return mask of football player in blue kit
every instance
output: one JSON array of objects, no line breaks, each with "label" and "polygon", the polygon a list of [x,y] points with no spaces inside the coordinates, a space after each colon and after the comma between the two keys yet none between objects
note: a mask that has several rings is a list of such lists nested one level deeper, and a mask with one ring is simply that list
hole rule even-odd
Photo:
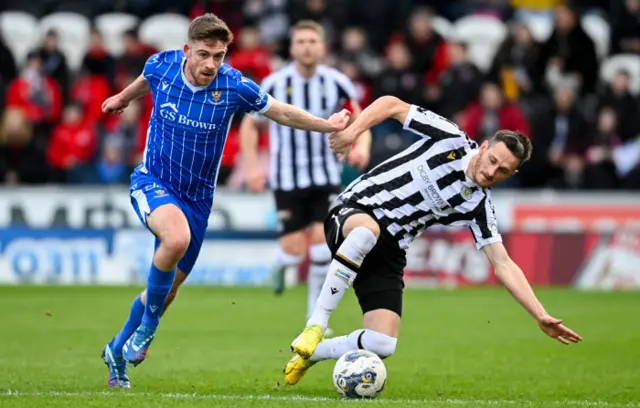
[{"label": "football player in blue kit", "polygon": [[328,120],[316,117],[298,108],[275,100],[254,82],[223,62],[233,35],[225,23],[213,14],[206,14],[193,20],[188,31],[188,41],[183,50],[167,50],[151,56],[146,63],[142,74],[120,93],[106,100],[102,111],[120,114],[131,101],[151,92],[153,99],[153,112],[149,122],[146,146],[142,162],[132,173],[130,190],[131,202],[141,221],[156,237],[156,247],[145,290],[134,300],[129,317],[119,333],[105,346],[102,354],[109,371],[108,386],[130,388],[127,364],[138,365],[143,361],[154,338],[163,312],[175,298],[179,288],[193,268],[201,247],[212,205],[218,172],[227,136],[233,116],[239,111],[257,112],[280,124],[298,129],[329,133],[344,129],[349,119],[349,112],[344,110],[331,116]]}]

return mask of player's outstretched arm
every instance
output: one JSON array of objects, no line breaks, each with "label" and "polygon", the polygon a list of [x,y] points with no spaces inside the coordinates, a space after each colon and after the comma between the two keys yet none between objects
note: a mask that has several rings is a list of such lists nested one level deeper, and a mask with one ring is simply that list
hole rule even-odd
[{"label": "player's outstretched arm", "polygon": [[330,146],[335,153],[342,154],[346,153],[359,136],[377,124],[389,118],[393,118],[403,123],[410,110],[409,104],[393,96],[384,96],[377,99],[370,105],[360,113],[355,121],[348,128],[341,132],[336,133],[330,136]]},{"label": "player's outstretched arm", "polygon": [[150,92],[150,88],[148,82],[144,76],[140,75],[129,85],[119,93],[109,98],[103,103],[102,108],[103,112],[120,114],[128,105],[132,101]]},{"label": "player's outstretched arm", "polygon": [[582,339],[579,335],[563,325],[561,320],[555,318],[549,315],[534,293],[524,274],[520,268],[509,256],[504,245],[500,242],[496,242],[485,246],[482,248],[494,268],[497,277],[509,291],[512,295],[536,320],[542,330],[551,337],[556,339],[564,344],[570,344],[570,342],[580,342]]},{"label": "player's outstretched arm", "polygon": [[331,116],[328,120],[317,117],[301,109],[289,104],[283,103],[274,99],[270,108],[263,115],[282,125],[298,129],[327,133],[339,131],[345,128],[348,122],[350,113],[346,110],[344,110]]}]

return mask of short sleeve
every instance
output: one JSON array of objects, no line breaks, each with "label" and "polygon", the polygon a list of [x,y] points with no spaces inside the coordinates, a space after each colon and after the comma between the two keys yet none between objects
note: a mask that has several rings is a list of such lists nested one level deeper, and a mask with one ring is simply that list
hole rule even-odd
[{"label": "short sleeve", "polygon": [[357,96],[357,92],[355,87],[351,80],[347,76],[343,74],[336,70],[335,78],[338,90],[339,99],[350,100],[356,100]]},{"label": "short sleeve", "polygon": [[417,105],[411,105],[408,113],[403,124],[403,128],[422,137],[439,139],[453,135],[464,136],[464,132],[453,122],[443,117],[432,111],[427,110]]},{"label": "short sleeve", "polygon": [[470,227],[472,233],[478,250],[487,245],[498,242],[502,242],[502,238],[499,232],[494,208],[490,197],[487,192],[487,195],[479,204],[475,212],[475,217]]},{"label": "short sleeve", "polygon": [[256,112],[261,114],[267,111],[271,106],[273,101],[271,96],[257,85],[255,82],[250,79],[245,77],[241,77],[238,84],[238,94],[240,98],[242,109],[248,112]]},{"label": "short sleeve", "polygon": [[143,70],[143,77],[149,81],[152,79],[158,79],[158,69],[161,64],[160,59],[160,53],[156,53],[149,57],[145,63]]}]

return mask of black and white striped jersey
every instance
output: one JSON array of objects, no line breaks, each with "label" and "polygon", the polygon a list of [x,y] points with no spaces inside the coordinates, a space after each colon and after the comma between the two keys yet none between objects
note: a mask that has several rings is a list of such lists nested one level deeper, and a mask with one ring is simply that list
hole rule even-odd
[{"label": "black and white striped jersey", "polygon": [[[328,134],[290,128],[271,121],[269,131],[271,159],[269,182],[272,189],[288,191],[318,186],[340,186],[342,165],[328,146]],[[318,117],[327,118],[344,107],[346,102],[355,98],[356,90],[351,81],[336,69],[322,65],[318,66],[315,74],[310,78],[305,78],[299,74],[294,63],[292,63],[266,77],[261,85],[262,89],[278,100],[298,107]]]},{"label": "black and white striped jersey", "polygon": [[489,189],[480,188],[465,174],[471,159],[478,151],[478,145],[467,136],[457,125],[435,113],[412,105],[404,123],[403,128],[424,137],[402,152],[380,164],[351,183],[338,197],[338,202],[351,203],[370,209],[383,229],[391,235],[401,248],[407,249],[411,242],[427,228],[434,225],[457,226],[470,226],[478,248],[494,242],[501,242]]}]

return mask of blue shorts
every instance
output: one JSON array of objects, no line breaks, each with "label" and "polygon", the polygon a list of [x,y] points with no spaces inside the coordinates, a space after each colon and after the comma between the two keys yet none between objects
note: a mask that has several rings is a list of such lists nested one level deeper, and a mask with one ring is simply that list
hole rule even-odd
[{"label": "blue shorts", "polygon": [[[149,175],[138,173],[134,173],[131,179],[130,197],[132,205],[143,225],[151,231],[147,223],[147,218],[154,210],[163,205],[172,204],[178,207],[184,214],[188,222],[190,228],[191,236],[189,247],[183,257],[178,264],[178,269],[186,274],[190,273],[194,266],[202,246],[208,223],[209,214],[202,214],[198,212],[189,204],[174,194],[158,179]],[[157,248],[160,242],[157,236],[155,246]]]}]

